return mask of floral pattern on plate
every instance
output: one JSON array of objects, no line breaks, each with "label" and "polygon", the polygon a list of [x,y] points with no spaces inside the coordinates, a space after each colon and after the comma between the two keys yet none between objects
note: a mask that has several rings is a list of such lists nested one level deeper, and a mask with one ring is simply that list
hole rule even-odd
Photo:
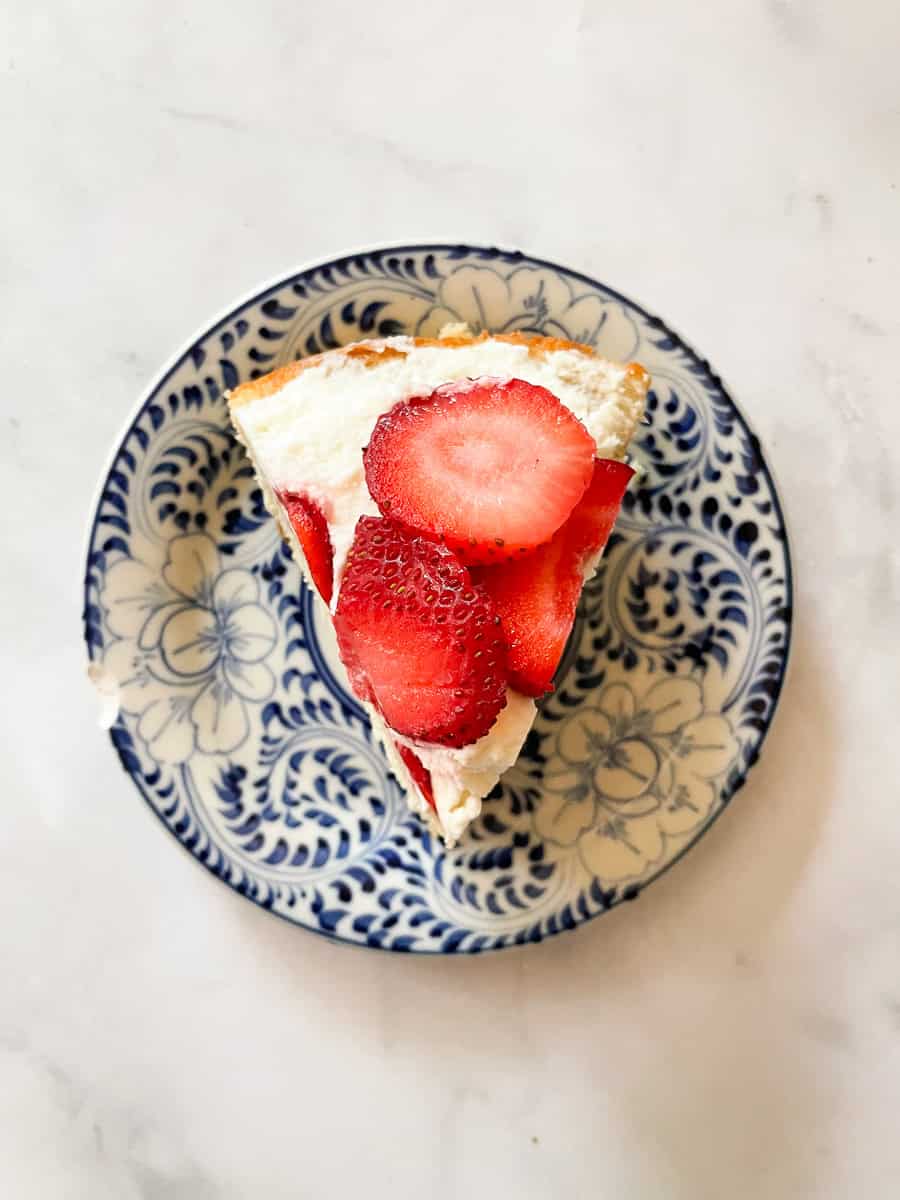
[{"label": "floral pattern on plate", "polygon": [[593,706],[575,709],[562,721],[543,775],[545,797],[534,813],[534,830],[548,843],[574,849],[585,872],[612,882],[638,878],[664,856],[668,838],[677,838],[698,828],[711,814],[719,787],[739,748],[727,716],[705,711],[703,689],[698,679],[680,676],[657,680],[639,698],[630,684],[617,682],[603,688]]},{"label": "floral pattern on plate", "polygon": [[212,538],[206,534],[177,535],[168,543],[165,563],[159,568],[130,557],[115,562],[106,576],[101,598],[111,632],[120,635],[106,647],[103,664],[107,674],[118,681],[121,711],[137,718],[137,733],[157,762],[171,764],[187,762],[193,753],[222,754],[236,751],[249,736],[251,721],[247,706],[267,700],[274,692],[275,677],[267,661],[276,645],[278,634],[274,620],[260,601],[260,581],[249,569],[225,565]]}]

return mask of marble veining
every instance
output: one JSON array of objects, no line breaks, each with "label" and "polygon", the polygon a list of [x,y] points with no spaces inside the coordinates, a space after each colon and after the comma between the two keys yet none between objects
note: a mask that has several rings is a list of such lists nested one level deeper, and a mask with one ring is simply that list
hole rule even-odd
[{"label": "marble veining", "polygon": [[[0,1195],[18,1200],[210,1200],[499,1195],[685,1200],[727,1195],[732,1200],[893,1200],[900,1171],[900,924],[897,713],[900,702],[900,560],[895,529],[900,468],[900,357],[896,297],[900,252],[895,5],[749,1],[735,6],[582,3],[559,13],[527,0],[464,9],[399,1],[373,18],[350,3],[165,6],[100,0],[89,11],[54,0],[6,7],[0,62],[0,113],[6,151],[0,281],[4,376],[0,477],[6,571],[0,610],[5,665],[0,856]],[[791,669],[766,749],[737,801],[686,859],[631,905],[538,947],[472,959],[374,955],[307,936],[209,881],[137,802],[100,732],[80,641],[83,532],[107,453],[140,392],[185,339],[260,281],[363,245],[433,240],[517,246],[622,288],[708,354],[762,441],[785,505],[798,586]]]}]

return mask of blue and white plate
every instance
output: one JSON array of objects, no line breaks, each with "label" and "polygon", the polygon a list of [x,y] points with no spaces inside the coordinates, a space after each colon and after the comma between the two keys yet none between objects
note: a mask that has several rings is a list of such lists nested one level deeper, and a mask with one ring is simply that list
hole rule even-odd
[{"label": "blue and white plate", "polygon": [[[297,925],[348,943],[400,951],[473,952],[539,941],[632,899],[692,846],[732,799],[758,756],[781,689],[791,635],[791,568],[782,511],[759,444],[713,370],[658,319],[598,281],[520,253],[472,246],[416,245],[354,254],[292,274],[244,301],[206,331],[153,383],[114,453],[92,520],[85,572],[85,638],[94,676],[104,687],[118,681],[119,711],[110,735],[122,765],[150,808],[200,864],[248,899]],[[410,813],[362,711],[347,689],[329,630],[264,507],[247,460],[230,432],[223,392],[293,359],[366,337],[406,333],[429,335],[458,320],[476,330],[540,332],[592,344],[609,357],[642,361],[654,377],[646,423],[635,449],[644,474],[629,495],[597,578],[585,590],[571,644],[525,748],[460,846],[448,852]]]}]

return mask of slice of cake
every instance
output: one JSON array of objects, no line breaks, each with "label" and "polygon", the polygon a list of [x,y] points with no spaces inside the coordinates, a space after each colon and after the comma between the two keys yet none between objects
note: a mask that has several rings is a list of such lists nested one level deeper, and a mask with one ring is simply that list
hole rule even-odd
[{"label": "slice of cake", "polygon": [[481,810],[481,801],[516,759],[536,714],[535,699],[549,689],[572,626],[582,585],[595,571],[632,472],[622,459],[643,412],[649,377],[639,364],[617,365],[572,342],[516,334],[474,337],[456,334],[438,339],[399,337],[359,343],[296,362],[232,391],[228,401],[235,430],[250,453],[267,504],[303,570],[330,611],[351,687],[366,708],[411,806],[452,844]]}]

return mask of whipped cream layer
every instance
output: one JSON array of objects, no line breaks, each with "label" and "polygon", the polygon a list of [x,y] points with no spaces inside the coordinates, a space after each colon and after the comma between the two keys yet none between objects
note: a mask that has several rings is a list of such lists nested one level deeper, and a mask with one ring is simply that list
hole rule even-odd
[{"label": "whipped cream layer", "polygon": [[452,748],[417,742],[395,734],[396,740],[412,749],[430,772],[435,804],[443,835],[448,845],[454,844],[465,829],[480,813],[483,797],[491,791],[503,773],[513,765],[536,716],[536,704],[529,698],[508,688],[507,701],[489,732],[477,741],[461,748]]},{"label": "whipped cream layer", "polygon": [[[336,605],[341,575],[359,516],[379,513],[369,494],[363,468],[363,452],[378,418],[399,402],[418,395],[427,395],[443,383],[482,376],[522,379],[547,388],[580,419],[593,437],[599,457],[622,458],[643,412],[648,379],[642,369],[621,365],[572,349],[557,349],[541,354],[530,353],[527,345],[490,340],[462,345],[415,345],[413,338],[398,337],[365,343],[373,355],[350,358],[337,352],[308,367],[277,390],[232,406],[232,417],[240,437],[251,452],[267,504],[291,544],[296,561],[306,570],[303,552],[273,493],[280,490],[304,492],[319,503],[327,520],[333,547],[336,588],[332,608]],[[535,701],[509,689],[505,706],[491,730],[472,745],[457,749],[418,742],[395,734],[371,706],[366,704],[375,729],[380,733],[392,769],[405,788],[412,809],[434,826],[435,816],[406,769],[391,739],[411,748],[431,774],[439,832],[451,846],[480,812],[482,800],[515,761],[536,715]],[[585,579],[592,577],[599,555],[586,568]]]}]

